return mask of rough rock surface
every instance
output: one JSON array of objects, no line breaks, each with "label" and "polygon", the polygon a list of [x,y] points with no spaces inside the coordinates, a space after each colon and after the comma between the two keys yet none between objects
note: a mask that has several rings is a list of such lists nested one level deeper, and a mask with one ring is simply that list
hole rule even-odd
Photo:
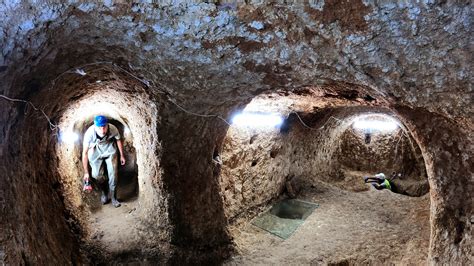
[{"label": "rough rock surface", "polygon": [[263,206],[271,200],[277,198],[283,191],[287,180],[290,174],[290,167],[288,158],[291,154],[291,144],[288,137],[281,137],[278,129],[257,130],[255,131],[231,127],[229,130],[223,145],[222,159],[223,163],[220,179],[221,192],[224,200],[224,206],[227,217],[231,221],[240,214],[245,215],[247,211],[257,206]]},{"label": "rough rock surface", "polygon": [[370,138],[369,142],[366,142],[366,133],[362,130],[354,129],[350,127],[345,131],[341,137],[341,144],[339,147],[337,156],[340,163],[346,167],[361,171],[380,171],[384,172],[388,175],[393,171],[398,173],[411,174],[410,172],[416,163],[415,156],[410,145],[410,141],[401,129],[391,132],[369,132]]},{"label": "rough rock surface", "polygon": [[421,265],[427,263],[430,230],[429,225],[429,195],[413,198],[385,191],[378,191],[373,188],[363,192],[353,192],[337,188],[326,183],[317,182],[314,188],[305,188],[298,197],[307,201],[318,203],[320,205],[286,241],[250,224],[235,227],[232,231],[235,235],[235,242],[241,253],[228,261],[227,265],[270,265],[274,264],[321,265],[383,265],[387,264],[396,265]]},{"label": "rough rock surface", "polygon": [[[354,171],[369,173],[372,175],[381,172],[385,173],[387,177],[391,177],[392,172],[401,175],[394,178],[392,183],[396,188],[397,193],[413,196],[421,196],[428,192],[429,187],[426,175],[425,167],[420,149],[409,134],[400,128],[392,132],[372,132],[370,138],[370,142],[366,143],[366,135],[364,130],[358,130],[351,127],[346,130],[341,137],[341,142],[336,155],[336,160],[338,160],[341,166],[341,173],[347,178],[347,172]],[[349,180],[355,182],[360,183],[360,180]]]},{"label": "rough rock surface", "polygon": [[[209,261],[227,256],[230,241],[223,199],[219,193],[219,167],[212,162],[216,147],[219,152],[229,126],[215,115],[225,118],[263,92],[309,91],[313,96],[328,99],[332,108],[349,99],[354,105],[376,105],[394,113],[408,128],[422,152],[430,187],[431,209],[431,234],[428,262],[469,264],[472,259],[472,200],[473,182],[473,102],[471,67],[472,4],[468,1],[427,1],[413,2],[345,1],[327,0],[309,4],[287,4],[259,2],[231,4],[223,3],[156,3],[151,1],[135,4],[119,1],[90,2],[72,1],[57,3],[30,1],[5,1],[0,3],[0,95],[29,101],[46,114],[54,125],[52,131],[43,115],[29,104],[0,98],[0,194],[1,210],[0,253],[7,264],[53,264],[86,263],[91,259],[123,261],[146,257],[171,263]],[[151,229],[143,248],[131,247],[127,256],[107,255],[100,248],[92,259],[88,246],[87,210],[75,209],[70,201],[78,200],[79,189],[73,166],[65,166],[66,154],[58,141],[56,124],[61,127],[70,111],[78,110],[78,103],[104,92],[116,113],[112,117],[129,125],[137,154],[140,212],[140,225]],[[311,162],[301,162],[314,171],[333,154],[328,151]],[[330,174],[332,165],[324,165],[318,175]],[[339,114],[343,118],[352,115],[353,109],[345,108]],[[314,109],[299,109],[311,119]],[[304,152],[306,136],[296,153]],[[333,115],[328,116],[317,120],[323,123]],[[334,133],[323,129],[319,134]]]},{"label": "rough rock surface", "polygon": [[[363,176],[384,172],[388,177],[393,170],[404,175],[394,181],[400,193],[415,196],[425,195],[429,189],[421,153],[417,145],[412,143],[411,136],[399,128],[394,132],[382,134],[375,132],[369,145],[364,143],[364,134],[352,128],[355,120],[364,115],[388,112],[379,108],[344,107],[328,109],[322,108],[332,101],[319,98],[318,101],[312,101],[312,96],[273,96],[259,97],[247,105],[245,112],[256,110],[286,113],[289,104],[294,109],[305,108],[308,102],[312,102],[312,110],[316,107],[320,110],[303,119],[312,122],[310,128],[297,118],[290,115],[282,129],[276,128],[253,128],[235,125],[230,127],[224,140],[222,151],[223,164],[219,181],[224,202],[224,208],[227,218],[232,222],[248,216],[275,199],[284,192],[289,192],[286,183],[290,181],[291,189],[298,190],[314,186],[315,182],[323,181],[337,185],[344,189],[365,191],[369,188],[363,182]],[[346,106],[351,101],[345,101]],[[397,152],[395,145],[399,145]]]}]

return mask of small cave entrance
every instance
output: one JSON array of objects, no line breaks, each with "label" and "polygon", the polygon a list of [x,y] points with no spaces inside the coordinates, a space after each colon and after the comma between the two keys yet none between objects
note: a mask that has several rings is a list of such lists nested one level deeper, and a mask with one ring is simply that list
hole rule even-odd
[{"label": "small cave entrance", "polygon": [[[152,184],[160,182],[161,175],[160,160],[155,156],[161,147],[157,137],[157,126],[156,105],[149,100],[150,96],[135,86],[131,86],[120,81],[107,84],[101,83],[92,86],[106,86],[97,88],[89,88],[89,92],[76,98],[62,110],[58,124],[60,130],[57,143],[54,148],[54,155],[57,160],[56,166],[59,175],[65,206],[80,226],[83,245],[86,251],[101,261],[110,258],[114,260],[118,259],[120,254],[128,254],[139,247],[152,244],[148,239],[161,236],[164,229],[163,225],[168,222],[162,212],[153,212],[157,208],[164,208],[164,203],[156,195],[162,192]],[[124,154],[126,161],[125,165],[118,165],[117,198],[121,203],[121,207],[114,207],[109,200],[105,205],[101,204],[101,192],[95,187],[91,194],[83,191],[83,179],[82,150],[84,134],[89,127],[93,125],[93,120],[96,115],[102,115],[108,118],[109,124],[117,127],[123,142]],[[146,224],[147,233],[141,234]],[[144,251],[138,251],[139,254],[146,254],[152,256]]]},{"label": "small cave entrance", "polygon": [[274,215],[281,218],[288,219],[304,220],[309,216],[314,208],[314,204],[312,204],[292,199],[288,199],[279,202],[272,207],[269,212]]},{"label": "small cave entrance", "polygon": [[[124,154],[126,158],[126,162],[124,166],[119,164],[118,170],[117,191],[117,197],[120,202],[130,202],[137,199],[139,190],[138,185],[138,170],[136,150],[134,146],[133,135],[129,127],[123,119],[108,116],[108,123],[113,125],[118,129],[123,145]],[[83,173],[82,166],[82,160],[83,138],[85,133],[90,126],[93,126],[93,119],[95,115],[100,115],[99,113],[95,113],[75,122],[72,128],[73,132],[77,132],[79,134],[77,144],[75,147],[74,156],[78,156],[79,158],[76,162],[79,173]],[[94,195],[83,194],[84,198],[91,207],[91,210],[95,210],[100,207],[100,202],[98,201],[97,188]],[[104,172],[107,176],[107,171]],[[105,168],[105,161],[103,166]]]},{"label": "small cave entrance", "polygon": [[252,220],[252,224],[266,231],[283,239],[287,239],[296,231],[318,206],[317,204],[316,204],[295,199],[283,199],[275,204],[268,210]]}]

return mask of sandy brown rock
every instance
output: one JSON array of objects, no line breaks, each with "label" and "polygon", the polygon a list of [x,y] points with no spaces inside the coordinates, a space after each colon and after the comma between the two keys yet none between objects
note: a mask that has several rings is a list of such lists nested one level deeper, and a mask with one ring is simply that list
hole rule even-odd
[{"label": "sandy brown rock", "polygon": [[[345,125],[335,123],[370,109],[394,115],[405,124],[421,151],[430,188],[431,212],[431,231],[428,263],[448,263],[469,264],[472,260],[472,178],[473,116],[471,70],[472,3],[462,1],[428,1],[396,3],[375,1],[317,1],[311,4],[249,3],[131,3],[120,1],[58,3],[26,1],[2,1],[0,8],[0,95],[28,101],[33,104],[0,98],[0,244],[0,259],[7,264],[85,264],[95,262],[139,262],[146,258],[155,263],[212,263],[228,257],[232,245],[228,225],[236,214],[264,207],[281,193],[288,173],[293,172],[301,184],[332,180],[340,171],[331,162]],[[78,123],[87,124],[98,106],[94,95],[111,104],[109,116],[130,127],[138,170],[137,221],[139,247],[134,246],[120,254],[111,254],[102,247],[91,245],[90,211],[81,198],[77,148],[66,149],[59,143],[57,124],[62,130],[80,115],[87,114]],[[285,113],[292,125],[284,139],[272,134],[272,144],[259,135],[264,147],[244,147],[246,155],[227,162],[237,164],[234,172],[226,168],[225,147],[235,147],[252,136],[233,139],[235,131],[223,121],[263,93],[275,93],[284,98],[275,109]],[[299,113],[307,124],[318,129],[309,131],[299,124],[294,112]],[[216,149],[223,159],[222,167],[212,163]],[[80,104],[89,102],[90,108],[79,108]],[[299,96],[312,96],[296,102]],[[50,119],[52,128],[42,112]]]}]

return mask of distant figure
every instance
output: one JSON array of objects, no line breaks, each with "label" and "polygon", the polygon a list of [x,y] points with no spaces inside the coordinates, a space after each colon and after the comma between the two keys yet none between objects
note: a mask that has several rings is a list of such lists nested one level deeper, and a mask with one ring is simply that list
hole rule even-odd
[{"label": "distant figure", "polygon": [[[84,190],[91,190],[90,182],[90,176],[88,170],[89,163],[91,167],[91,173],[93,181],[99,185],[101,192],[101,200],[102,204],[108,203],[110,197],[111,198],[113,207],[120,207],[121,205],[116,196],[116,189],[118,174],[118,169],[117,146],[120,154],[120,161],[121,165],[125,165],[126,162],[123,151],[123,145],[119,131],[114,125],[108,123],[108,121],[106,117],[99,115],[94,118],[94,124],[88,128],[84,136],[82,158],[84,173]],[[108,179],[108,187],[106,181],[104,170],[104,161],[107,169]]]},{"label": "distant figure", "polygon": [[374,187],[378,190],[388,189],[392,191],[393,192],[397,192],[395,187],[392,182],[395,178],[400,176],[402,174],[398,174],[398,175],[394,172],[393,171],[390,178],[386,178],[385,174],[383,173],[379,173],[371,177],[364,176],[364,182],[367,183],[371,183],[373,187]]}]

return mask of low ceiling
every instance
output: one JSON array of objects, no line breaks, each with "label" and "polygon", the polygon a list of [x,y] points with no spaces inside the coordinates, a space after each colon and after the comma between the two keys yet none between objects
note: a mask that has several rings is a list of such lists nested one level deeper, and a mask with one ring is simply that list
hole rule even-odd
[{"label": "low ceiling", "polygon": [[451,118],[472,120],[473,115],[470,54],[470,39],[472,7],[469,3],[454,3],[443,1],[427,1],[397,4],[374,1],[346,1],[328,0],[309,4],[286,5],[253,1],[249,4],[215,3],[153,3],[133,4],[109,1],[102,3],[84,3],[77,1],[56,4],[31,1],[1,3],[0,36],[0,93],[14,97],[28,99],[38,91],[50,87],[53,80],[81,80],[86,83],[95,82],[94,78],[87,80],[73,70],[115,65],[143,80],[154,91],[165,91],[180,101],[204,111],[249,100],[263,91],[294,90],[317,87],[336,95],[352,90],[364,97],[368,95],[387,105],[394,104],[425,108]]}]

